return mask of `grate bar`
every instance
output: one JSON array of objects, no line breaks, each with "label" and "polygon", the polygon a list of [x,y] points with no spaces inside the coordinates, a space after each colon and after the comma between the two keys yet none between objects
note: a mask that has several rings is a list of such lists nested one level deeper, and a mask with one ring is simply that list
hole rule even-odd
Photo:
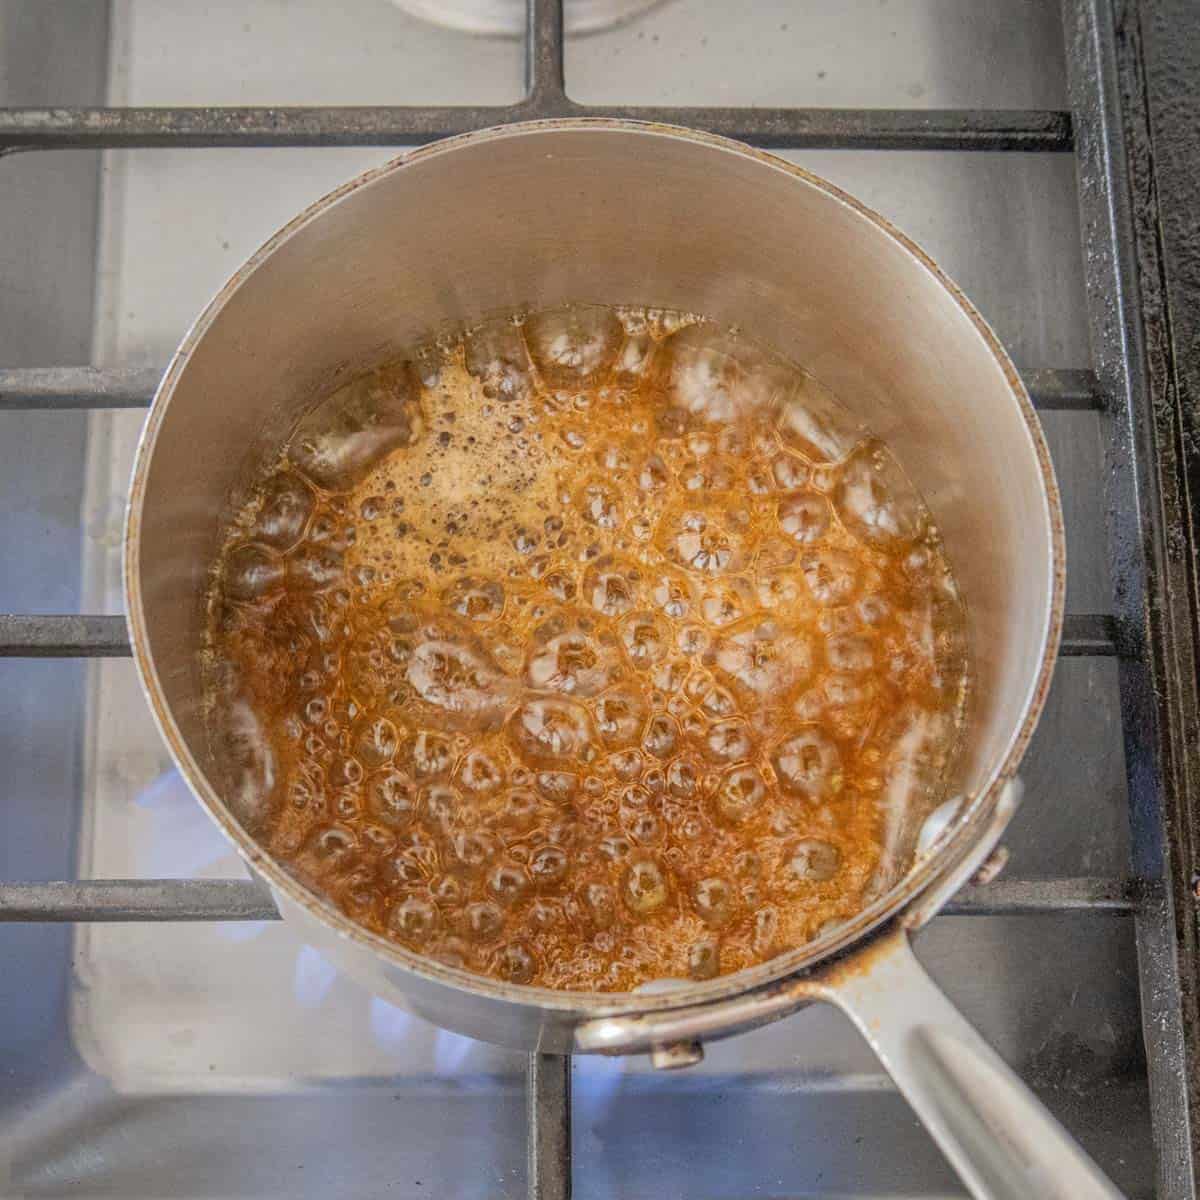
[{"label": "grate bar", "polygon": [[1086,411],[1097,410],[1102,406],[1094,374],[1089,370],[1030,368],[1017,368],[1036,408],[1042,411]]},{"label": "grate bar", "polygon": [[[1195,276],[1195,219],[1190,207],[1196,167],[1194,67],[1197,59],[1195,4],[1149,1],[1063,0],[1068,89],[1080,134],[1076,166],[1093,357],[1101,393],[1107,397],[1105,493],[1114,596],[1125,643],[1119,673],[1133,872],[1145,883],[1135,922],[1142,1028],[1156,1165],[1153,1193],[1165,1200],[1196,1200],[1200,1127],[1193,1124],[1200,1066],[1196,1013],[1196,878],[1187,856],[1196,834],[1189,808],[1197,777],[1195,471],[1189,467],[1188,412],[1196,406],[1186,387],[1186,365],[1196,361],[1194,341],[1177,321],[1190,310],[1172,305],[1166,290]],[[1185,188],[1165,192],[1158,170],[1183,168]],[[1143,40],[1151,31],[1174,59],[1155,64]],[[1166,235],[1183,229],[1178,242]]]},{"label": "grate bar", "polygon": [[537,71],[547,69],[550,84],[537,74],[538,92],[512,106],[305,107],[130,107],[0,108],[0,154],[23,150],[206,147],[235,148],[252,147],[413,146],[488,127],[526,120],[577,117],[604,117],[692,127],[758,145],[784,149],[848,149],[1022,151],[1068,152],[1074,146],[1069,112],[1050,110],[761,108],[622,106],[602,108],[574,103],[554,90],[554,68],[547,48],[533,46]]},{"label": "grate bar", "polygon": [[[53,367],[0,369],[0,409],[83,409],[136,407],[150,405],[161,378],[163,368],[110,369],[106,367]],[[1021,368],[1021,375],[1036,407],[1043,411],[1086,411],[1100,408],[1094,377],[1090,371],[1065,369]]]},{"label": "grate bar", "polygon": [[131,653],[124,616],[105,615],[26,615],[0,614],[0,657],[45,658],[86,657],[128,657]]},{"label": "grate bar", "polygon": [[1111,616],[1104,614],[1067,614],[1064,619],[1060,655],[1066,657],[1110,657],[1118,655],[1119,647],[1116,622]]},{"label": "grate bar", "polygon": [[527,1194],[530,1200],[570,1200],[572,1190],[571,1145],[571,1059],[569,1055],[531,1053],[528,1057],[526,1095],[527,1117]]},{"label": "grate bar", "polygon": [[[279,915],[267,886],[255,880],[195,879],[116,880],[0,883],[0,922],[142,922],[275,920]],[[1125,881],[1085,877],[1041,880],[998,880],[988,884],[965,887],[945,908],[942,914],[958,916],[1043,915],[1083,912],[1120,915],[1134,910],[1135,888]]]},{"label": "grate bar", "polygon": [[[0,614],[0,658],[128,657],[131,652],[124,616],[105,615],[89,616],[42,614]],[[1101,656],[1110,657],[1118,653],[1115,622],[1112,617],[1102,614],[1075,614],[1065,617],[1060,654],[1067,657]]]},{"label": "grate bar", "polygon": [[139,879],[0,884],[0,922],[125,922],[278,920],[279,914],[268,888],[257,881],[232,879]]},{"label": "grate bar", "polygon": [[0,368],[0,410],[54,410],[146,407],[152,399],[162,375],[161,368],[114,369],[91,367]]},{"label": "grate bar", "polygon": [[984,885],[970,885],[961,890],[942,910],[942,915],[1009,916],[1080,912],[1120,915],[1132,912],[1137,896],[1137,887],[1131,882],[1088,877],[1035,880],[1000,879]]},{"label": "grate bar", "polygon": [[526,91],[528,100],[539,106],[553,107],[569,103],[565,90],[563,0],[527,0],[526,67]]}]

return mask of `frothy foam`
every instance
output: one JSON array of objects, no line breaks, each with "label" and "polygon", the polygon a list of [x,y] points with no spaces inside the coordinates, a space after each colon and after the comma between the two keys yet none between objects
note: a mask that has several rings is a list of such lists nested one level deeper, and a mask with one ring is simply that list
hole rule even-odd
[{"label": "frothy foam", "polygon": [[890,817],[904,804],[936,799],[957,741],[968,677],[963,612],[931,518],[893,457],[809,377],[740,335],[678,314],[575,306],[490,323],[353,380],[312,409],[230,527],[210,610],[213,737],[231,807],[278,860],[364,925],[421,953],[515,982],[588,990],[625,990],[659,977],[711,978],[795,947],[861,908],[881,869]]}]

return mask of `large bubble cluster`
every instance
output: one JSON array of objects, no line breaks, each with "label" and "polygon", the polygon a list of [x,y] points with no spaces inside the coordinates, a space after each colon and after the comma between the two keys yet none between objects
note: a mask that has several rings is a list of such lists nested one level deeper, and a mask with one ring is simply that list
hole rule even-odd
[{"label": "large bubble cluster", "polygon": [[938,794],[956,744],[968,678],[963,612],[934,526],[897,462],[810,377],[738,334],[677,313],[572,306],[494,320],[345,383],[310,410],[230,526],[209,608],[212,741],[231,808],[271,853],[355,920],[414,951],[513,983],[618,992],[658,978],[707,978],[765,961],[857,912],[880,877],[889,811]]}]

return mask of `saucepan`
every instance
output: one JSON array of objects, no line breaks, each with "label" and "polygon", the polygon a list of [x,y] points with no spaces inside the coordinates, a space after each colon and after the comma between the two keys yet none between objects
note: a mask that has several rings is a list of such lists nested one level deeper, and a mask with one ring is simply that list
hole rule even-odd
[{"label": "saucepan", "polygon": [[[374,992],[458,1032],[512,1046],[558,1052],[649,1053],[660,1067],[694,1062],[701,1044],[781,1017],[816,999],[833,1003],[849,1014],[973,1193],[994,1197],[1069,1196],[1073,1200],[1118,1194],[1057,1123],[943,997],[909,949],[910,938],[987,859],[1019,801],[1017,768],[1046,697],[1060,634],[1064,586],[1063,520],[1046,446],[1026,392],[993,332],[927,255],[875,213],[832,185],[770,154],[697,132],[621,121],[571,120],[512,125],[439,142],[362,175],[313,205],[254,254],[204,311],[175,354],[148,416],[132,479],[125,548],[127,606],[134,655],[156,721],[191,788],[306,938]],[[744,329],[803,365],[892,446],[935,516],[968,608],[975,686],[962,751],[944,803],[898,821],[896,868],[858,917],[800,948],[734,975],[622,994],[581,994],[505,984],[420,957],[359,927],[266,856],[220,788],[206,733],[200,662],[208,585],[222,522],[243,497],[255,463],[281,445],[304,410],[342,378],[492,313],[575,302],[650,305],[695,312]]]}]

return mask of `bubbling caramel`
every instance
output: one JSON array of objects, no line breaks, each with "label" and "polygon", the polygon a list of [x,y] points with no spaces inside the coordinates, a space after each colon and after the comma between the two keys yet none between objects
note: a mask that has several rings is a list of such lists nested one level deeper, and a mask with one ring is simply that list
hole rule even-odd
[{"label": "bubbling caramel", "polygon": [[575,990],[623,991],[662,977],[703,979],[760,963],[855,915],[884,880],[895,813],[937,800],[957,745],[969,679],[963,611],[932,519],[894,458],[809,376],[740,335],[676,313],[575,306],[492,322],[350,381],[307,414],[229,528],[210,601],[210,730],[232,810],[278,861],[358,922],[420,954],[512,982]]}]

